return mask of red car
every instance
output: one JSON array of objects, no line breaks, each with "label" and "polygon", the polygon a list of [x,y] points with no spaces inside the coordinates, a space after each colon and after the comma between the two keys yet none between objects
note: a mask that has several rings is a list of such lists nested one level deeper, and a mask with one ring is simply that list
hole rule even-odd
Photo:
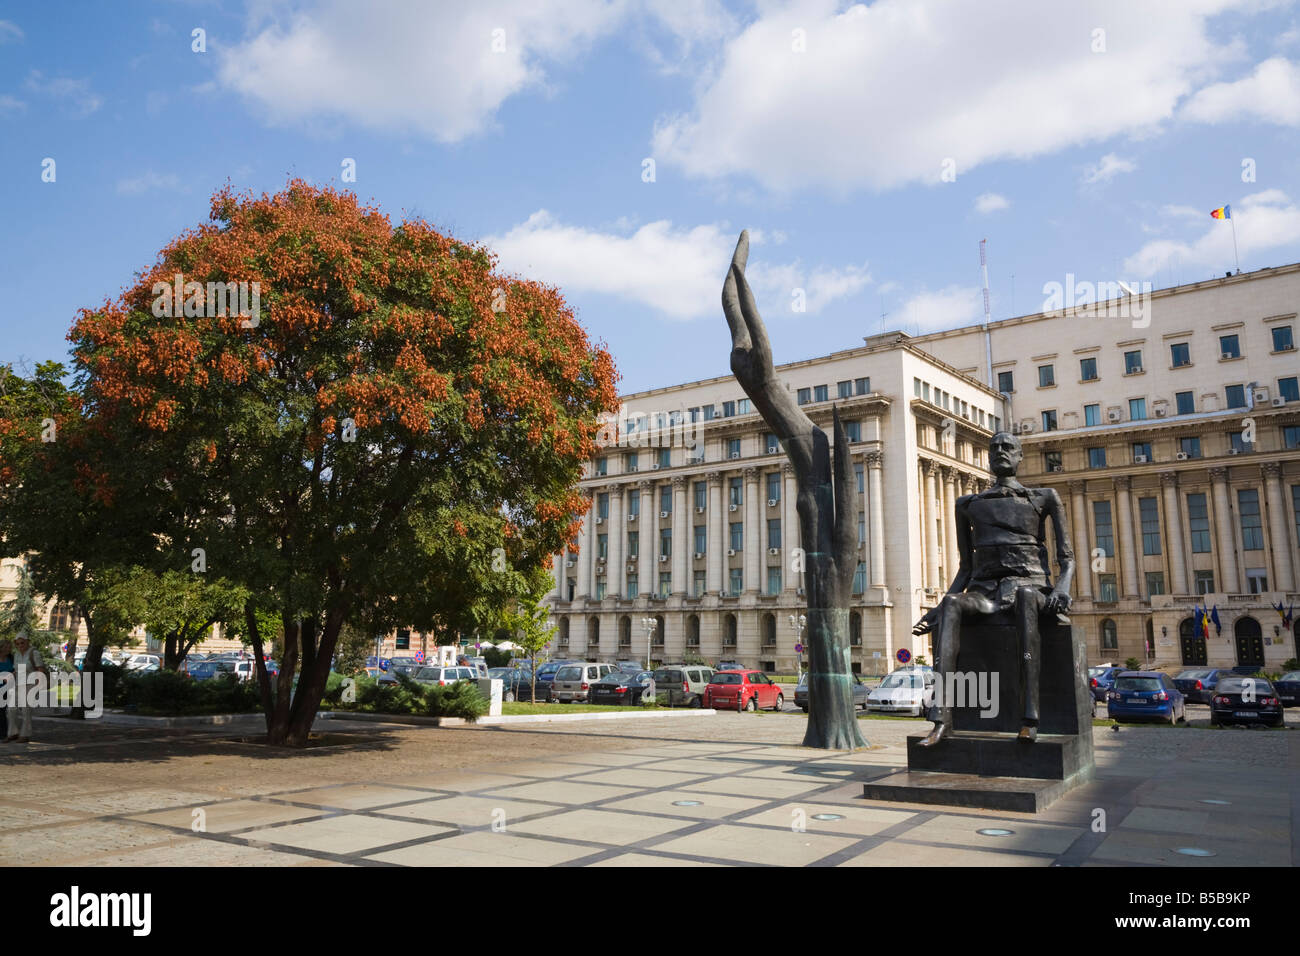
[{"label": "red car", "polygon": [[752,669],[715,672],[703,695],[703,706],[717,709],[756,710],[761,708],[779,711],[783,709],[784,699],[780,686],[774,683],[762,672]]}]

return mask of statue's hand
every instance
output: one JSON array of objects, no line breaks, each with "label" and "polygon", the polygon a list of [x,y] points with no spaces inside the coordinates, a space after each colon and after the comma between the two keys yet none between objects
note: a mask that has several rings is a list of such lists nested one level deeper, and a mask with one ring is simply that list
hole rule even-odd
[{"label": "statue's hand", "polygon": [[938,622],[938,615],[939,609],[937,606],[928,611],[914,626],[912,630],[913,635],[921,635],[932,631]]},{"label": "statue's hand", "polygon": [[1049,612],[1061,614],[1068,613],[1071,603],[1071,598],[1068,592],[1056,589],[1054,589],[1049,596],[1047,601],[1046,608]]}]

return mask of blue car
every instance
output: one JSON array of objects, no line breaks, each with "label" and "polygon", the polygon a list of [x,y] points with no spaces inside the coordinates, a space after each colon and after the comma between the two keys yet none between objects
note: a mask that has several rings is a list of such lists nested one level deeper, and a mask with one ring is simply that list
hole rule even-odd
[{"label": "blue car", "polygon": [[1094,697],[1097,702],[1106,702],[1107,694],[1111,688],[1115,677],[1125,670],[1121,667],[1106,665],[1089,667],[1089,685]]},{"label": "blue car", "polygon": [[1115,679],[1111,690],[1107,692],[1107,709],[1109,718],[1121,722],[1129,720],[1158,720],[1175,726],[1185,720],[1186,699],[1167,675],[1161,672],[1123,671]]},{"label": "blue car", "polygon": [[1209,704],[1220,676],[1231,675],[1231,671],[1224,669],[1199,668],[1184,670],[1174,677],[1174,684],[1186,697],[1189,703]]}]

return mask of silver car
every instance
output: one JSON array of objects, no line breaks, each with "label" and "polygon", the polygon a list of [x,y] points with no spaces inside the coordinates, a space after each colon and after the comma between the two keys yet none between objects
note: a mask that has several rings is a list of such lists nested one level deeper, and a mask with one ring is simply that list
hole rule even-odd
[{"label": "silver car", "polygon": [[886,676],[883,681],[867,695],[867,709],[872,712],[883,713],[904,713],[914,716],[923,716],[927,705],[927,694],[932,693],[934,684],[934,672],[929,669],[910,668],[897,670]]},{"label": "silver car", "polygon": [[557,672],[550,688],[550,697],[564,703],[589,700],[590,685],[615,670],[614,665],[592,662],[563,665]]}]

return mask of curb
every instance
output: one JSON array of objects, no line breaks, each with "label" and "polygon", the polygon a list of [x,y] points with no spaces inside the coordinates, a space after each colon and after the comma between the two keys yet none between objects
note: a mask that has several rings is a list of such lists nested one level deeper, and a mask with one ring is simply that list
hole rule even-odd
[{"label": "curb", "polygon": [[241,725],[246,723],[253,722],[265,729],[265,717],[262,713],[240,714],[224,714],[164,717],[157,717],[119,713],[106,712],[96,721],[114,725],[166,728],[179,728],[217,726],[221,727]]},{"label": "curb", "polygon": [[684,708],[680,709],[639,713],[593,713],[485,716],[480,718],[473,724],[462,718],[445,718],[328,711],[317,713],[317,720],[350,720],[430,726],[454,727],[465,726],[491,726],[515,724],[580,721],[584,720],[645,719],[711,715],[717,714],[716,710],[701,708]]}]

